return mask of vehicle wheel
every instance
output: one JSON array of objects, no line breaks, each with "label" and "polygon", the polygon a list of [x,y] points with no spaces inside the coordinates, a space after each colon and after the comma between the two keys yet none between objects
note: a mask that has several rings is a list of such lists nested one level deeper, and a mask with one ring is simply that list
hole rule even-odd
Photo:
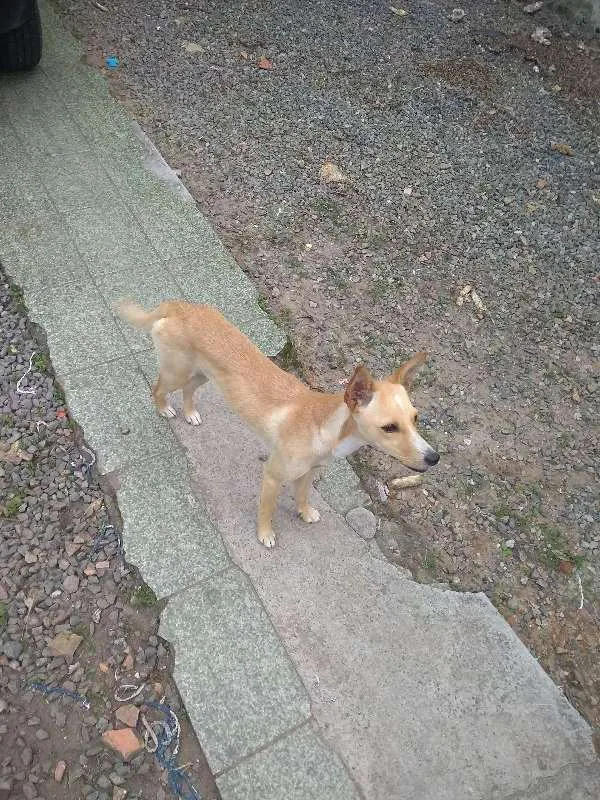
[{"label": "vehicle wheel", "polygon": [[42,50],[42,34],[39,10],[36,3],[33,9],[33,14],[26,22],[16,29],[0,34],[0,70],[16,71],[32,69],[40,62]]}]

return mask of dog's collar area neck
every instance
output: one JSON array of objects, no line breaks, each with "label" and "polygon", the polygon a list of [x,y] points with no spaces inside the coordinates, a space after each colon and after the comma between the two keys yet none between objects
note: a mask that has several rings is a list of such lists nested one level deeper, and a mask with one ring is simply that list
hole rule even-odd
[{"label": "dog's collar area neck", "polygon": [[333,451],[333,457],[344,457],[353,453],[366,444],[365,441],[354,433],[350,433],[339,440]]}]

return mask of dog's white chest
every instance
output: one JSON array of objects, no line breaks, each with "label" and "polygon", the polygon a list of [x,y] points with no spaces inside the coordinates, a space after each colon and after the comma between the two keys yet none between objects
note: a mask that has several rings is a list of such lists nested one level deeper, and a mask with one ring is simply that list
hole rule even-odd
[{"label": "dog's white chest", "polygon": [[360,437],[348,436],[339,443],[332,453],[333,457],[338,458],[343,458],[353,453],[366,443]]}]

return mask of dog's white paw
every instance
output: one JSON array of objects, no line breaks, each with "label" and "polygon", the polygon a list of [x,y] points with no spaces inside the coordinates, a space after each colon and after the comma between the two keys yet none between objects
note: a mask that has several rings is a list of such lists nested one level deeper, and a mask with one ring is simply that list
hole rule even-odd
[{"label": "dog's white paw", "polygon": [[265,547],[269,548],[273,548],[275,545],[275,535],[272,529],[271,531],[261,532],[258,533],[258,539]]},{"label": "dog's white paw", "polygon": [[169,419],[173,418],[177,415],[175,410],[172,406],[168,405],[159,411],[159,412],[162,417]]},{"label": "dog's white paw", "polygon": [[310,506],[300,512],[300,515],[304,522],[309,523],[314,523],[320,521],[320,514],[318,510]]},{"label": "dog's white paw", "polygon": [[201,424],[202,420],[198,411],[194,410],[191,414],[185,416],[186,422],[193,426],[197,426]]}]

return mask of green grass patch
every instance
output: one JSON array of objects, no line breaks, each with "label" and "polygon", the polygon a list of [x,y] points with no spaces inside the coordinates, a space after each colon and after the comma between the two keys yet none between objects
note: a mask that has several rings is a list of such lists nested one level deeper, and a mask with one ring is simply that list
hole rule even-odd
[{"label": "green grass patch", "polygon": [[157,598],[154,592],[147,584],[143,583],[132,592],[131,599],[131,604],[144,607],[153,607],[157,602]]},{"label": "green grass patch", "polygon": [[24,294],[21,288],[14,285],[10,285],[9,289],[9,293],[14,302],[21,308],[25,306],[24,299]]},{"label": "green grass patch", "polygon": [[278,356],[278,360],[282,368],[287,371],[293,371],[291,370],[301,371],[301,366],[299,356],[293,342],[288,338],[284,346]]},{"label": "green grass patch", "polygon": [[0,602],[0,631],[4,631],[8,624],[8,607],[4,602]]},{"label": "green grass patch", "polygon": [[8,498],[8,499],[4,504],[2,508],[3,516],[10,519],[16,517],[23,502],[23,499],[20,495],[16,494]]},{"label": "green grass patch", "polygon": [[32,365],[35,370],[39,372],[48,372],[49,362],[48,356],[44,353],[37,353],[32,360]]},{"label": "green grass patch", "polygon": [[431,552],[426,552],[425,556],[423,560],[423,568],[430,571],[435,571],[436,567],[437,561],[435,553]]},{"label": "green grass patch", "polygon": [[556,569],[561,561],[566,561],[574,564],[577,569],[581,568],[584,562],[584,557],[573,553],[565,536],[561,530],[548,524],[542,523],[538,527],[542,535],[544,543],[542,554],[543,559],[549,568]]}]

